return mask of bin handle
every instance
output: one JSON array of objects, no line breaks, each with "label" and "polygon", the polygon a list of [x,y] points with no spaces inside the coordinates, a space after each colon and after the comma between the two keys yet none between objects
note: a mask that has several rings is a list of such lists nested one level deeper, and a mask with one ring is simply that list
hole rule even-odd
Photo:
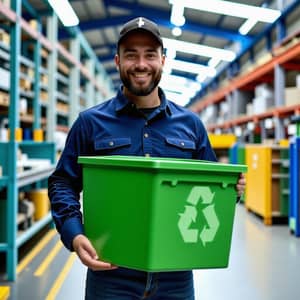
[{"label": "bin handle", "polygon": [[[195,185],[199,185],[199,181],[191,181],[179,180],[173,179],[175,180],[162,180],[161,183],[164,184],[168,184],[173,187],[175,187],[180,183],[192,183],[192,184],[194,183]],[[223,182],[221,184],[221,188],[226,189],[229,185],[229,183]]]}]

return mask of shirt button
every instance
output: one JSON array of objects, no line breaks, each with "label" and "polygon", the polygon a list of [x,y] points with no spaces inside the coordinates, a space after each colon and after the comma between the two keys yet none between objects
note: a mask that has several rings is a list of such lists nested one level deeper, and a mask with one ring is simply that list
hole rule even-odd
[{"label": "shirt button", "polygon": [[110,141],[109,144],[109,146],[114,146],[114,142],[112,141]]},{"label": "shirt button", "polygon": [[148,126],[148,122],[145,122],[145,126]]},{"label": "shirt button", "polygon": [[145,133],[144,136],[146,138],[150,137],[149,136],[148,133]]},{"label": "shirt button", "polygon": [[147,153],[146,152],[145,157],[150,157],[150,155],[151,154]]},{"label": "shirt button", "polygon": [[180,143],[182,147],[183,146],[186,144],[183,142]]}]

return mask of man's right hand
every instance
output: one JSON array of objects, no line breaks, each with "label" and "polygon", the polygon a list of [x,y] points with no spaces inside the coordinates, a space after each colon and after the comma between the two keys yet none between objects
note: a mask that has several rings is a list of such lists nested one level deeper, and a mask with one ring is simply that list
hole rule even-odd
[{"label": "man's right hand", "polygon": [[117,268],[118,267],[109,263],[98,260],[98,257],[96,251],[87,237],[81,234],[76,236],[73,240],[73,248],[77,254],[83,264],[87,266],[89,268],[95,271],[104,270],[112,270]]}]

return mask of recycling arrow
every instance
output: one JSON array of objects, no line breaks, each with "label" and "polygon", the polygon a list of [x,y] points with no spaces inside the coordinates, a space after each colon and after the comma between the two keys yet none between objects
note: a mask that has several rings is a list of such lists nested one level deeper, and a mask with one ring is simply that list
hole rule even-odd
[{"label": "recycling arrow", "polygon": [[219,221],[215,212],[214,205],[212,204],[203,209],[202,211],[205,217],[208,224],[208,228],[206,225],[203,229],[200,234],[200,238],[204,246],[205,246],[207,242],[211,242],[213,241],[219,227]]},{"label": "recycling arrow", "polygon": [[182,235],[184,242],[189,243],[196,243],[198,240],[198,229],[190,229],[191,224],[196,221],[197,213],[197,209],[193,206],[185,206],[185,210],[183,214],[178,214],[181,216],[179,221],[178,223],[178,227]]},{"label": "recycling arrow", "polygon": [[215,193],[212,193],[209,187],[205,186],[196,186],[194,187],[193,187],[188,197],[187,202],[193,204],[193,205],[197,205],[200,198],[202,198],[202,202],[205,204],[208,204],[212,202]]},{"label": "recycling arrow", "polygon": [[[197,243],[200,239],[205,247],[207,242],[211,242],[214,240],[220,224],[217,216],[215,212],[213,201],[215,193],[212,193],[209,187],[205,186],[194,186],[191,190],[186,202],[190,204],[185,206],[185,211],[179,214],[180,218],[178,222],[178,227],[184,242],[187,243]],[[196,206],[201,198],[203,204],[208,204],[202,211],[207,223],[201,231],[199,235],[199,230],[195,228],[191,228],[194,222],[195,224],[198,213]]]}]

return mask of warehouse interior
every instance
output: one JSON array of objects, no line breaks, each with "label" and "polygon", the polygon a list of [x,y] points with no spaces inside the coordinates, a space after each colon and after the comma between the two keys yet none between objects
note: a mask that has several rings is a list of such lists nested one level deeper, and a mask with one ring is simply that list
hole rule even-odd
[{"label": "warehouse interior", "polygon": [[[296,280],[300,275],[300,34],[300,0],[232,0],[228,1],[218,0],[71,0],[67,1],[33,0],[0,0],[0,299],[84,299],[85,269],[76,256],[64,248],[53,226],[47,191],[47,178],[54,170],[70,129],[79,112],[113,97],[122,83],[114,59],[119,32],[125,22],[133,18],[146,17],[158,25],[163,39],[166,61],[160,85],[168,99],[196,113],[207,129],[212,146],[220,163],[246,165],[246,190],[241,200],[236,205],[229,264],[227,268],[197,269],[194,273],[196,299],[253,299],[260,300],[299,299],[300,290]],[[63,19],[71,7],[70,20]],[[56,3],[63,5],[56,10]]]}]

